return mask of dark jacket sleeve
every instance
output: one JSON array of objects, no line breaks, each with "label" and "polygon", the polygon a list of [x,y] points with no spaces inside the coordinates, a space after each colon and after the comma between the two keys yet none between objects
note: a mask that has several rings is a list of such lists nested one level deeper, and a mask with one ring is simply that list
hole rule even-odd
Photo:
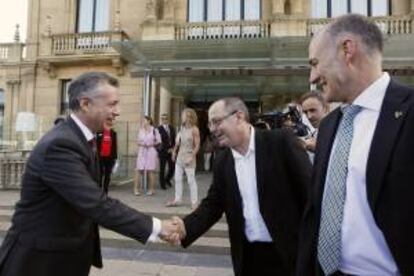
[{"label": "dark jacket sleeve", "polygon": [[302,213],[303,213],[310,196],[311,179],[312,167],[310,160],[306,152],[303,147],[298,140],[299,138],[294,136],[292,132],[288,131],[284,131],[283,139],[285,140],[283,144],[287,146],[283,147],[284,151],[285,151],[284,156],[288,171],[287,173],[291,179],[292,189],[295,189],[293,194],[298,196],[297,200],[301,207]]},{"label": "dark jacket sleeve", "polygon": [[220,176],[219,167],[220,161],[217,159],[213,169],[214,172],[213,177],[213,182],[210,187],[208,191],[207,195],[202,201],[197,209],[193,212],[184,218],[184,221],[187,234],[185,239],[181,243],[183,247],[187,247],[212,227],[221,217],[224,211],[224,201],[223,186],[224,186],[222,182],[224,178]]},{"label": "dark jacket sleeve", "polygon": [[81,214],[104,227],[144,243],[149,237],[152,231],[152,218],[133,209],[114,199],[107,197],[104,192],[100,189],[88,170],[89,163],[91,159],[81,145],[70,140],[61,138],[53,141],[46,150],[43,160],[43,167],[41,171],[41,178],[44,183],[58,194],[69,204]]}]

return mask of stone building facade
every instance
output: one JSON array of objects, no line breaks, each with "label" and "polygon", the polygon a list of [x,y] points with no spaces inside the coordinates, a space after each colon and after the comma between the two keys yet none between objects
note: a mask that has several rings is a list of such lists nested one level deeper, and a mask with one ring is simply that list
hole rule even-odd
[{"label": "stone building facade", "polygon": [[[311,35],[329,21],[331,16],[354,11],[361,12],[371,16],[382,28],[387,37],[384,67],[405,82],[414,83],[414,56],[412,52],[414,25],[414,0],[367,0],[361,1],[311,0],[59,0],[29,0],[27,38],[22,42],[17,34],[14,42],[0,44],[0,96],[2,112],[2,140],[4,145],[19,138],[14,128],[18,112],[32,112],[36,114],[37,130],[29,136],[34,141],[51,126],[54,119],[67,112],[66,92],[69,81],[81,73],[92,70],[109,72],[120,80],[121,90],[121,114],[117,128],[121,134],[121,154],[132,155],[136,150],[135,141],[138,125],[143,114],[147,113],[157,120],[162,113],[170,114],[174,123],[178,124],[180,110],[185,106],[194,106],[200,114],[201,123],[205,124],[205,109],[211,101],[225,95],[239,95],[248,102],[251,109],[258,112],[269,110],[296,97],[310,89],[306,79],[309,72],[307,64],[307,48]],[[379,2],[382,6],[372,6]]]}]

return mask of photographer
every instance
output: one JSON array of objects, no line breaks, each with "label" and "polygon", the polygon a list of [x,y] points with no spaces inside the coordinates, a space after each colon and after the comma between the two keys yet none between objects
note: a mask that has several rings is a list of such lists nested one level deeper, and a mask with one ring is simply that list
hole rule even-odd
[{"label": "photographer", "polygon": [[327,103],[320,93],[313,91],[305,94],[301,97],[300,102],[303,112],[311,123],[315,130],[304,140],[304,144],[307,151],[313,152],[315,151],[316,141],[318,129],[320,122],[326,115],[329,111],[329,107]]}]

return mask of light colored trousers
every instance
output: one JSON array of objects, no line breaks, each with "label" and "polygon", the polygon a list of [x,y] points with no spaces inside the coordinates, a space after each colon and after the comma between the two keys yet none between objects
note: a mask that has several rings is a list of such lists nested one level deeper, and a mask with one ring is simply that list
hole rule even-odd
[{"label": "light colored trousers", "polygon": [[174,177],[175,181],[175,201],[178,202],[182,202],[183,186],[183,174],[185,173],[187,177],[187,181],[189,185],[190,192],[191,204],[196,204],[198,201],[198,190],[196,181],[195,176],[195,168],[184,168],[176,164],[175,167],[175,173]]}]

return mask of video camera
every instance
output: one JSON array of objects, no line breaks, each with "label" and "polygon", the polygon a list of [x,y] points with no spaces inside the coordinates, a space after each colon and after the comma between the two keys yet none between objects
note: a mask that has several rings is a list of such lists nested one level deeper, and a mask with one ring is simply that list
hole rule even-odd
[{"label": "video camera", "polygon": [[254,124],[255,127],[263,128],[263,125],[268,125],[272,129],[283,128],[287,128],[291,129],[296,136],[300,137],[304,137],[309,135],[310,131],[308,127],[302,122],[302,117],[300,112],[295,106],[289,105],[285,111],[274,111],[262,114],[258,116],[256,121]]}]

